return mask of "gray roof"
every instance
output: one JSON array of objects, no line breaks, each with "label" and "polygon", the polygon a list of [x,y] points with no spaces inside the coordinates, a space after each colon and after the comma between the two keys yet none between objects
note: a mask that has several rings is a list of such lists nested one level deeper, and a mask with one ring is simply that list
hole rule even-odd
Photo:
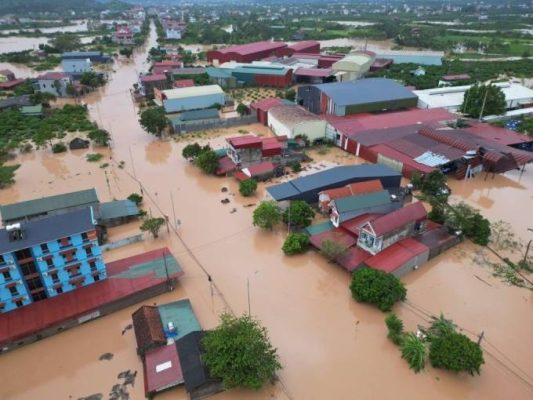
[{"label": "gray roof", "polygon": [[292,180],[288,182],[268,187],[267,190],[272,197],[278,201],[284,200],[298,195],[302,193],[320,189],[327,186],[334,187],[336,183],[342,183],[346,181],[364,178],[389,177],[396,177],[401,176],[401,174],[382,164],[366,164],[364,165],[356,165],[338,166],[319,172]]},{"label": "gray roof", "polygon": [[98,212],[98,218],[104,220],[126,217],[135,216],[139,214],[139,210],[136,204],[133,201],[125,199],[127,200],[118,200],[104,203],[100,203],[97,208]]},{"label": "gray roof", "polygon": [[206,109],[187,111],[182,112],[179,117],[183,121],[190,121],[195,120],[210,119],[219,118],[219,114],[218,110],[214,108],[209,108],[211,109]]},{"label": "gray roof", "polygon": [[285,104],[273,107],[268,111],[269,115],[273,117],[281,123],[287,127],[291,128],[295,127],[301,123],[306,122],[310,122],[323,121],[323,119],[318,116],[299,106],[295,106],[295,104]]},{"label": "gray roof", "polygon": [[377,206],[388,204],[391,202],[389,193],[386,189],[384,191],[368,193],[336,199],[334,201],[335,206],[338,212],[342,213]]},{"label": "gray roof", "polygon": [[0,211],[3,221],[10,221],[24,218],[28,216],[43,214],[53,211],[68,208],[86,205],[88,206],[99,202],[94,188],[93,188],[85,190],[57,195],[16,203],[0,206]]},{"label": "gray roof", "polygon": [[62,53],[62,58],[69,57],[76,57],[80,56],[81,57],[100,56],[102,55],[102,52],[98,51],[74,51],[70,52],[66,52]]},{"label": "gray roof", "polygon": [[23,238],[15,241],[10,240],[6,229],[0,230],[0,254],[11,252],[59,239],[64,237],[89,231],[95,229],[95,222],[93,219],[93,212],[91,207],[67,213],[30,221],[25,223],[21,223],[21,227],[23,232]]},{"label": "gray roof", "polygon": [[415,99],[418,97],[408,89],[394,80],[383,78],[369,78],[351,81],[335,83],[328,83],[315,85],[338,105],[342,106],[373,103],[388,101],[408,99]]},{"label": "gray roof", "polygon": [[21,96],[11,97],[1,100],[0,101],[0,110],[13,107],[29,106],[33,105],[29,98],[29,95],[23,95]]},{"label": "gray roof", "polygon": [[206,73],[206,68],[199,67],[197,68],[190,67],[186,68],[172,69],[171,71],[173,75],[200,75]]}]

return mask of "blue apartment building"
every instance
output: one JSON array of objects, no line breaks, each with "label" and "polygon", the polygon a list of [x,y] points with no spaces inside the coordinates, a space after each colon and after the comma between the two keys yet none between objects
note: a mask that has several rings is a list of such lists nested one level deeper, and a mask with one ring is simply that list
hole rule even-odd
[{"label": "blue apartment building", "polygon": [[8,312],[23,306],[68,292],[107,278],[106,269],[98,242],[98,233],[93,208],[89,207],[62,214],[31,220],[26,222],[22,221],[8,225],[0,231],[0,313]]}]

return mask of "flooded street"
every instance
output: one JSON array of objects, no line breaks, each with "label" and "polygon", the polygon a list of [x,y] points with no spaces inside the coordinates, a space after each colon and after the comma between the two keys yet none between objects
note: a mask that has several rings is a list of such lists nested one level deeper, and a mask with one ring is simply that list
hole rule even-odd
[{"label": "flooded street", "polygon": [[[147,236],[145,241],[106,253],[104,259],[109,261],[168,245],[185,272],[175,291],[150,300],[147,305],[189,298],[203,329],[216,327],[219,313],[228,308],[239,315],[248,311],[247,280],[250,288],[250,311],[268,328],[272,343],[278,348],[283,368],[279,374],[281,382],[257,392],[235,390],[215,396],[215,400],[243,399],[485,399],[532,399],[533,389],[504,366],[515,364],[529,376],[533,376],[533,358],[530,351],[533,335],[533,292],[506,285],[470,260],[477,247],[466,243],[432,260],[403,279],[408,289],[408,301],[395,307],[409,331],[427,322],[427,315],[441,312],[474,335],[484,332],[485,363],[480,376],[456,375],[427,367],[425,372],[414,375],[388,338],[383,313],[372,307],[359,304],[352,300],[348,288],[350,275],[314,252],[288,258],[280,250],[287,232],[281,227],[272,232],[262,232],[251,225],[253,208],[263,197],[266,185],[260,184],[256,197],[242,198],[235,179],[206,176],[181,157],[181,150],[189,139],[160,141],[142,130],[130,92],[139,72],[147,70],[146,53],[155,43],[155,29],[153,25],[147,45],[135,53],[132,61],[121,61],[107,86],[83,100],[88,104],[91,117],[112,133],[112,151],[95,148],[54,155],[48,149],[21,156],[15,162],[22,164],[16,175],[16,184],[0,192],[0,203],[8,203],[48,195],[95,187],[101,201],[124,198],[143,187],[145,209],[155,216],[168,215],[171,222],[179,220],[178,234],[164,230],[157,241]],[[135,339],[132,329],[123,331],[131,322],[131,313],[140,305],[136,305],[63,333],[0,356],[1,385],[0,400],[44,400],[77,399],[101,392],[106,400],[113,385],[121,382],[116,375],[125,370],[138,371],[135,386],[127,386],[132,400],[144,399],[142,365],[135,351]],[[472,181],[450,182],[454,199],[464,199],[492,220],[503,219],[513,224],[518,234],[528,240],[527,226],[532,228],[533,170],[522,174],[513,172],[485,180],[481,175]],[[193,139],[216,147],[224,144],[224,136],[238,135],[239,127]],[[348,163],[361,161],[337,149],[332,149],[324,156],[312,152],[313,158]],[[138,222],[110,230],[111,239],[121,238],[138,233]],[[85,160],[85,154],[100,151],[110,165],[106,170]],[[186,390],[182,387],[157,396],[159,400],[187,399]],[[256,133],[266,134],[263,126],[252,125],[243,129]],[[103,353],[113,353],[113,359],[98,361]],[[31,367],[31,381],[23,379]],[[125,168],[117,168],[120,161],[125,161]],[[185,249],[181,237],[194,256]],[[211,276],[214,284],[210,285],[207,274]],[[230,204],[220,204],[225,197]]]}]

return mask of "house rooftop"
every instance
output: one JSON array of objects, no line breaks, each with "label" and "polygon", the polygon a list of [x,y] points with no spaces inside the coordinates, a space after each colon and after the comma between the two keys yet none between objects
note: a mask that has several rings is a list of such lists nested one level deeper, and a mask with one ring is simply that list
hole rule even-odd
[{"label": "house rooftop", "polygon": [[307,122],[322,121],[320,117],[314,114],[299,106],[289,105],[281,105],[273,107],[269,110],[269,115],[270,115],[277,120],[286,126],[292,128],[298,125],[303,122]]},{"label": "house rooftop", "polygon": [[144,365],[145,395],[150,399],[154,394],[173,387],[183,383],[184,379],[179,358],[177,349],[175,344],[171,344],[152,349],[146,352],[145,356]]},{"label": "house rooftop", "polygon": [[144,305],[134,312],[132,315],[133,326],[134,330],[138,349],[142,352],[154,346],[162,345],[166,343],[166,337],[165,337],[158,308],[155,306],[150,306]]},{"label": "house rooftop", "polygon": [[366,78],[352,81],[320,84],[315,86],[324,93],[338,105],[343,106],[383,102],[395,100],[410,99],[417,99],[415,94],[394,80],[383,78]]},{"label": "house rooftop", "polygon": [[68,76],[66,73],[62,72],[47,72],[43,74],[42,74],[37,77],[38,80],[60,80],[64,78],[67,78]]},{"label": "house rooftop", "polygon": [[148,75],[143,75],[141,78],[141,82],[148,82],[161,81],[165,81],[167,80],[167,76],[164,74],[152,74]]},{"label": "house rooftop", "polygon": [[420,202],[415,202],[377,218],[367,223],[376,236],[381,236],[387,233],[389,233],[402,227],[409,223],[417,222],[426,219],[427,213],[422,203]]},{"label": "house rooftop", "polygon": [[318,77],[326,78],[327,77],[331,76],[333,73],[331,68],[299,68],[293,73],[297,76]]},{"label": "house rooftop", "polygon": [[216,94],[224,94],[224,92],[220,86],[216,85],[208,85],[204,86],[197,86],[164,90],[162,92],[165,97],[169,100],[174,99],[182,99],[190,97],[200,96],[204,96]]},{"label": "house rooftop", "polygon": [[387,190],[383,190],[383,191],[367,193],[336,199],[334,200],[335,208],[341,213],[377,206],[391,203],[390,194]]},{"label": "house rooftop", "polygon": [[96,222],[93,215],[93,209],[90,207],[83,209],[74,211],[41,219],[32,220],[28,222],[21,223],[22,237],[16,240],[11,240],[9,233],[6,227],[0,231],[0,254],[12,252],[39,244],[55,240],[75,234],[79,234],[85,232],[95,229]]},{"label": "house rooftop", "polygon": [[293,105],[295,104],[287,100],[279,98],[275,97],[277,98],[269,98],[257,101],[250,104],[250,107],[257,110],[260,110],[268,112],[271,108],[284,104],[287,105],[291,104]]},{"label": "house rooftop", "polygon": [[241,45],[230,46],[222,49],[217,49],[216,51],[222,54],[236,53],[242,55],[247,55],[270,50],[275,50],[287,47],[286,43],[278,42],[263,41],[257,42],[249,43]]}]

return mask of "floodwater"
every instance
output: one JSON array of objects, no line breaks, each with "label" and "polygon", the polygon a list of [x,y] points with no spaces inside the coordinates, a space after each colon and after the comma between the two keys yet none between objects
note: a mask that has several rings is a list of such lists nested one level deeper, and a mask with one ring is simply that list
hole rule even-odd
[{"label": "floodwater", "polygon": [[[39,31],[43,33],[53,33],[60,32],[64,33],[71,32],[80,32],[88,30],[86,21],[76,21],[76,24],[71,25],[51,27],[45,28],[38,28]],[[21,30],[28,32],[32,32],[37,29],[10,29],[8,30],[0,30],[0,33],[13,33],[18,32]],[[55,21],[59,24],[61,24],[61,21]]]},{"label": "floodwater", "polygon": [[[101,201],[125,197],[143,185],[146,210],[155,215],[167,214],[172,222],[179,220],[178,234],[164,230],[157,241],[147,237],[145,241],[106,253],[104,258],[109,261],[168,245],[186,272],[175,291],[149,300],[148,305],[189,297],[202,326],[207,329],[215,327],[218,313],[227,308],[239,315],[250,310],[268,329],[273,344],[277,347],[284,367],[279,376],[281,381],[258,392],[235,390],[212,397],[216,400],[237,399],[422,399],[531,399],[533,389],[499,363],[533,377],[533,359],[530,351],[533,334],[533,293],[501,283],[491,272],[470,261],[476,246],[464,244],[436,258],[404,279],[408,289],[408,302],[395,307],[410,331],[425,323],[426,313],[437,314],[443,312],[474,335],[484,331],[485,361],[481,376],[455,375],[429,367],[422,374],[414,374],[401,358],[398,350],[387,339],[383,313],[352,300],[348,288],[350,275],[313,252],[295,257],[286,257],[279,251],[287,232],[281,227],[271,232],[259,231],[251,225],[253,206],[264,197],[264,183],[253,198],[241,198],[234,179],[205,176],[180,156],[187,139],[161,141],[143,132],[137,121],[137,112],[131,100],[129,89],[136,80],[136,73],[145,66],[146,51],[156,42],[153,26],[148,46],[136,53],[132,62],[122,64],[106,87],[86,99],[92,117],[113,133],[112,152],[92,149],[69,152],[58,157],[45,150],[20,157],[15,185],[0,192],[0,203],[6,203],[95,186]],[[121,370],[138,371],[136,384],[128,389],[132,399],[143,399],[142,366],[136,354],[133,330],[125,330],[136,305],[55,336],[0,356],[1,379],[0,398],[12,400],[41,400],[74,399],[101,392],[106,399]],[[491,218],[511,221],[524,239],[528,233],[521,231],[531,222],[532,179],[530,170],[522,175],[510,173],[500,177],[450,183],[455,197],[464,198]],[[202,144],[223,145],[223,136],[237,135],[238,128],[194,138]],[[312,158],[347,163],[360,161],[332,148],[325,156],[312,152]],[[103,170],[98,164],[85,162],[85,153],[101,151],[111,166]],[[112,238],[121,238],[138,233],[138,222],[111,230]],[[182,387],[157,396],[162,400],[188,398]],[[259,134],[268,134],[264,127],[252,125],[244,129]],[[99,361],[100,355],[108,352],[114,355],[110,361]],[[32,368],[31,383],[26,379],[28,368]],[[187,244],[194,257],[184,248],[180,238]],[[115,166],[125,160],[124,170]],[[247,300],[247,281],[249,285],[250,304]],[[208,282],[207,273],[212,277],[213,285]],[[227,197],[230,204],[220,203]]]},{"label": "floodwater", "polygon": [[372,22],[358,21],[329,21],[331,22],[338,23],[336,24],[354,27],[358,27],[371,26],[375,25],[377,23]]},{"label": "floodwater", "polygon": [[44,44],[48,43],[49,38],[43,37],[25,37],[11,36],[9,37],[0,37],[0,54],[3,53],[14,52],[28,50],[37,50],[40,44]]}]

